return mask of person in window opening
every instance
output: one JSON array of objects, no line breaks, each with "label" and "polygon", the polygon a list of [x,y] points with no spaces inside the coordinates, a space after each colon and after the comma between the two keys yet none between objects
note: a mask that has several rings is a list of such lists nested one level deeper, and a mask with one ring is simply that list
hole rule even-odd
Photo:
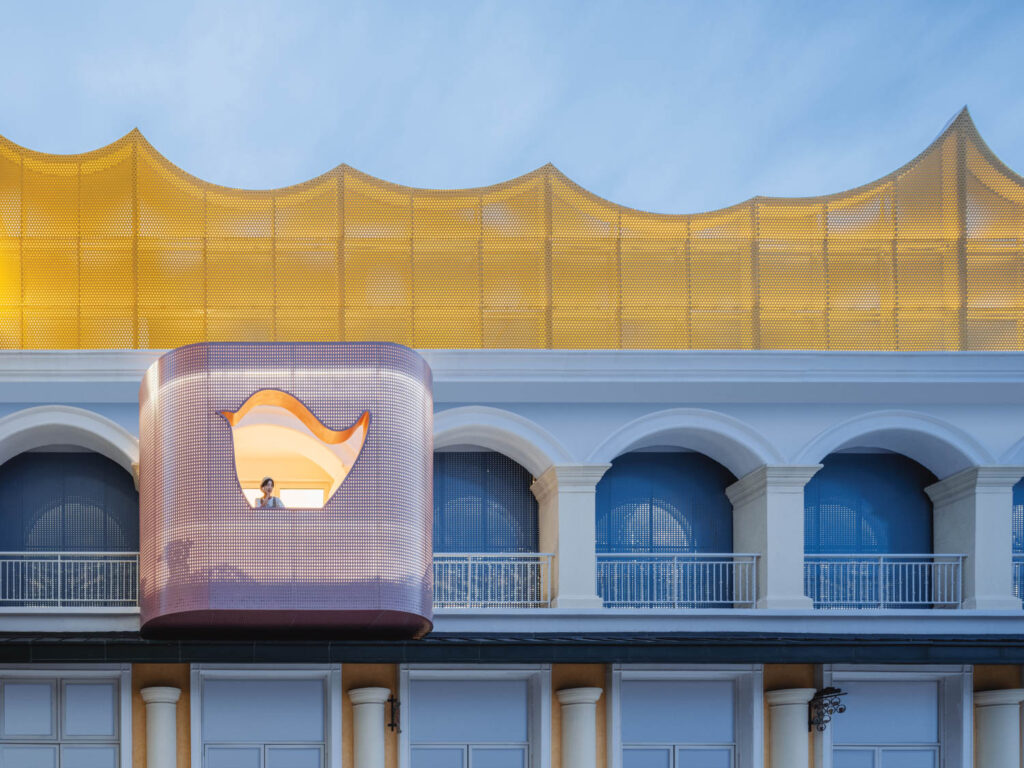
[{"label": "person in window opening", "polygon": [[263,478],[260,485],[262,496],[257,498],[256,505],[259,508],[284,508],[284,504],[279,497],[273,495],[274,485],[274,479],[268,476]]}]

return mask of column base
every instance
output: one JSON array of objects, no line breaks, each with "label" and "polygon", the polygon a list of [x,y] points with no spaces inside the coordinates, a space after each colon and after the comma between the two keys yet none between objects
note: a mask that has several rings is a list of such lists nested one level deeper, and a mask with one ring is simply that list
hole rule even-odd
[{"label": "column base", "polygon": [[579,595],[558,595],[552,602],[552,607],[559,609],[598,609],[603,608],[603,601],[599,596]]},{"label": "column base", "polygon": [[1003,610],[1020,612],[1022,609],[1022,601],[1018,598],[1011,596],[1006,596],[993,595],[989,596],[978,596],[964,600],[962,607],[969,610]]},{"label": "column base", "polygon": [[810,597],[804,596],[774,596],[770,595],[761,598],[757,601],[756,608],[760,609],[777,610],[813,610],[813,601]]}]

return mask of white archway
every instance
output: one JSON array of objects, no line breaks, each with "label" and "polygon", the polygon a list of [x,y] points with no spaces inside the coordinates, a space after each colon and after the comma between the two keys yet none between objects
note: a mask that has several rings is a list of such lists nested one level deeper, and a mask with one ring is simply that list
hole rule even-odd
[{"label": "white archway", "polygon": [[894,451],[915,460],[941,479],[972,466],[992,465],[994,461],[988,451],[964,431],[942,420],[923,413],[899,410],[887,410],[860,415],[826,429],[809,442],[794,459],[793,464],[807,465],[820,463],[829,454],[846,448],[879,448]]},{"label": "white archway", "polygon": [[588,463],[609,463],[619,455],[645,447],[664,446],[682,447],[702,453],[726,467],[738,478],[765,464],[783,464],[782,456],[767,439],[747,424],[735,418],[715,411],[691,408],[677,408],[647,414],[628,423],[612,434],[588,456]]},{"label": "white archway", "polygon": [[59,405],[48,405],[27,408],[0,418],[0,464],[23,452],[53,445],[72,445],[96,452],[112,460],[134,476],[133,465],[137,466],[139,459],[139,440],[122,426],[99,414],[82,408]]},{"label": "white archway", "polygon": [[434,450],[463,445],[476,446],[498,452],[514,460],[526,469],[535,477],[539,477],[551,466],[577,463],[555,437],[528,419],[512,412],[485,406],[463,406],[434,413]]}]

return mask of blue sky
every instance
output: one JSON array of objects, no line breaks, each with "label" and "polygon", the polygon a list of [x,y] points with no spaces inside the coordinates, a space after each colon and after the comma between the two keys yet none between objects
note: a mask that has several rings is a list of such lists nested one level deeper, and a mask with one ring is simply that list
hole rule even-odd
[{"label": "blue sky", "polygon": [[0,53],[0,134],[36,150],[64,153],[100,147],[137,126],[170,160],[208,181],[260,189],[302,181],[343,162],[386,179],[415,186],[458,187],[495,183],[552,162],[583,186],[618,203],[653,211],[692,212],[728,205],[756,194],[809,195],[832,192],[872,180],[915,156],[966,103],[989,146],[1012,168],[1024,173],[1024,3],[946,2],[562,2],[281,2],[5,2]]}]

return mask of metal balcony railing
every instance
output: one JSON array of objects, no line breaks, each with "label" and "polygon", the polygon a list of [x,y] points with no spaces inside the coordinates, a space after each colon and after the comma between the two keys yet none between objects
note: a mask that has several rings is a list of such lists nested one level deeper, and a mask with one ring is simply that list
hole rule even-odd
[{"label": "metal balcony railing", "polygon": [[826,555],[805,555],[805,594],[813,600],[814,607],[823,609],[912,608],[957,608],[962,602],[962,555],[946,554],[887,554],[883,555],[857,554],[830,554]]},{"label": "metal balcony railing", "polygon": [[653,554],[626,553],[606,554],[597,554],[597,591],[608,608],[683,608],[754,607],[757,593],[757,554],[735,554],[675,553]]},{"label": "metal balcony railing", "polygon": [[546,553],[435,553],[433,557],[434,583],[434,608],[549,608],[551,601],[551,566],[553,555]]},{"label": "metal balcony railing", "polygon": [[63,553],[55,552],[0,552],[0,607],[55,607],[70,608],[93,607],[135,607],[138,603],[138,553],[80,552]]},{"label": "metal balcony railing", "polygon": [[1013,591],[1015,596],[1020,599],[1024,600],[1024,554],[1013,554]]}]

